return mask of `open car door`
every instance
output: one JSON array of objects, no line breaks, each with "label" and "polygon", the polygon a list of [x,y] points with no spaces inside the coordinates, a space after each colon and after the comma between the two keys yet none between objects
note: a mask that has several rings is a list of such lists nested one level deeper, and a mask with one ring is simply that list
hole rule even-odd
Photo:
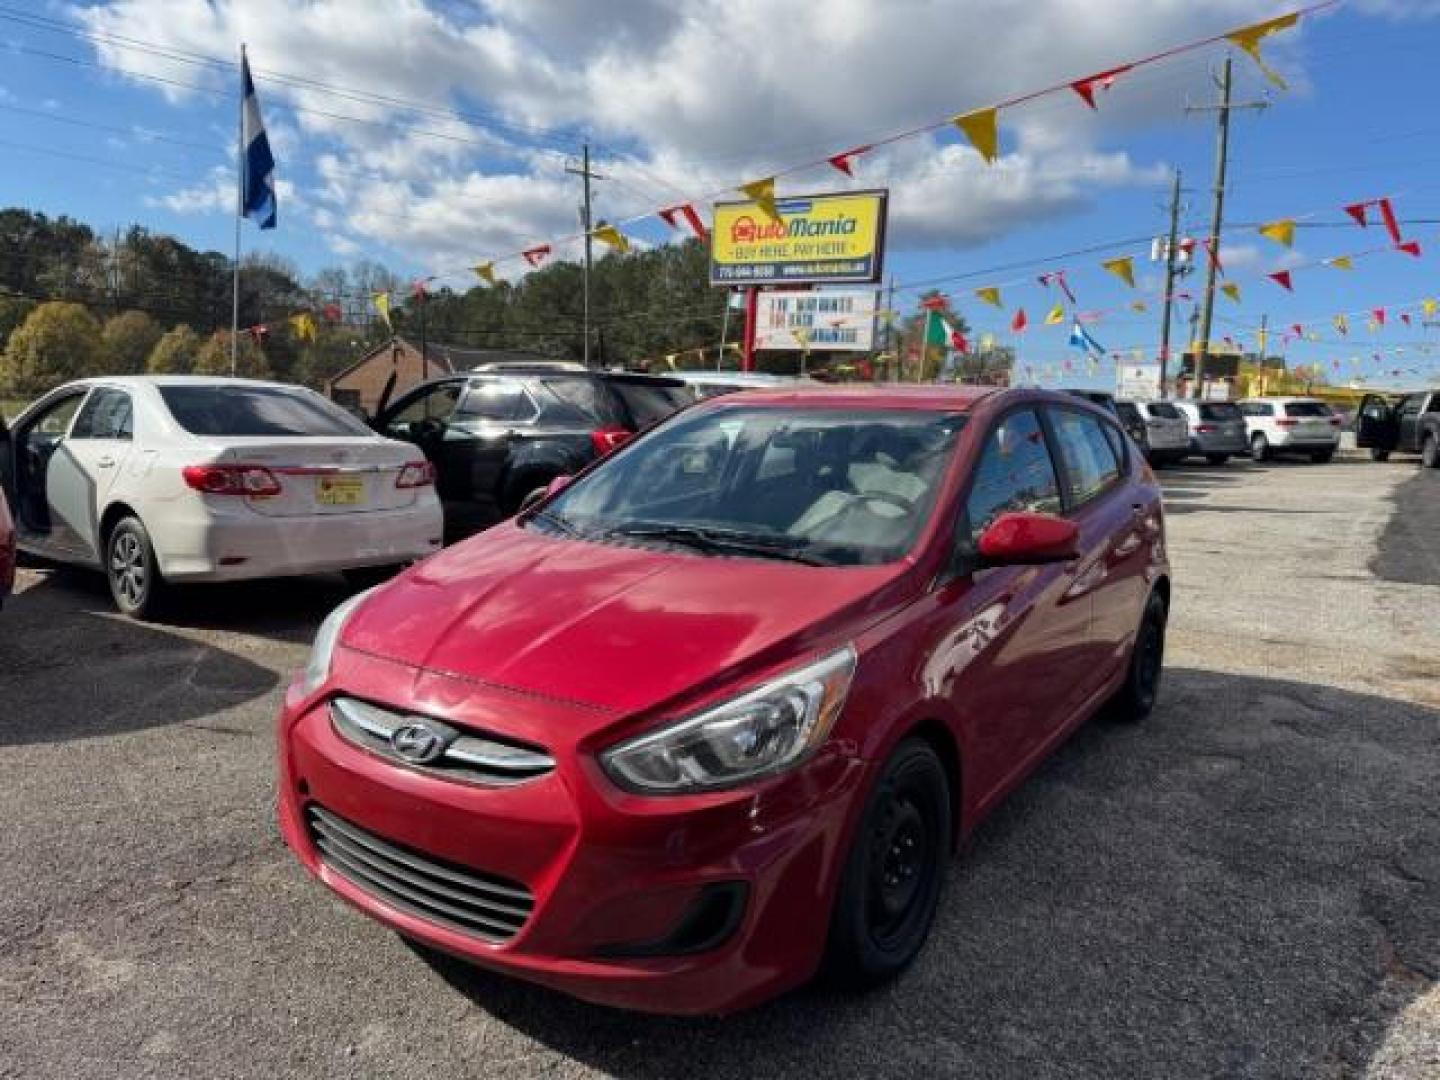
[{"label": "open car door", "polygon": [[1370,449],[1385,455],[1396,448],[1398,436],[1398,417],[1396,408],[1383,396],[1378,394],[1368,394],[1362,399],[1355,423],[1357,447]]},{"label": "open car door", "polygon": [[6,419],[0,412],[0,492],[9,503],[13,505],[15,501],[14,458],[14,450]]}]

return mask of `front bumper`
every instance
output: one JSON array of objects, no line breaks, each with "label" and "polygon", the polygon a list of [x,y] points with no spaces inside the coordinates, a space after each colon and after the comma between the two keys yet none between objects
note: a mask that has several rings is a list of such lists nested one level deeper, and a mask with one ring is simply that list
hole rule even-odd
[{"label": "front bumper", "polygon": [[[512,787],[489,787],[443,779],[395,764],[347,741],[335,732],[326,702],[300,699],[293,687],[280,720],[280,824],[285,839],[307,869],[352,905],[405,935],[474,963],[602,1004],[665,1014],[717,1014],[742,1009],[809,979],[820,960],[851,818],[867,779],[867,764],[836,752],[822,754],[792,774],[743,791],[680,798],[640,798],[613,788],[590,756],[572,745],[547,747],[557,760],[554,772]],[[306,816],[317,807],[404,850],[522,885],[533,897],[525,923],[503,940],[486,939],[392,902],[324,859]],[[535,732],[574,729],[573,705],[514,695],[368,657],[365,672],[344,680],[345,693],[373,700],[401,674],[411,689],[408,703],[392,702],[481,732],[535,743]],[[653,945],[671,940],[704,899],[723,888],[741,897],[737,919],[701,951],[669,956]]]},{"label": "front bumper", "polygon": [[361,513],[288,517],[268,517],[250,512],[215,514],[200,508],[190,514],[169,516],[151,532],[163,575],[171,581],[224,581],[291,576],[408,563],[439,551],[444,533],[440,505],[432,498],[409,508]]}]

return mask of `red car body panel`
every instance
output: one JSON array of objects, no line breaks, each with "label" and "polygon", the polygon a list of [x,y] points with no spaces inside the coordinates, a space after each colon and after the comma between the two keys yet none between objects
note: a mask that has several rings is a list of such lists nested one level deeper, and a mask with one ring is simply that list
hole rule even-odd
[{"label": "red car body panel", "polygon": [[13,589],[16,567],[17,540],[15,526],[8,507],[4,493],[0,490],[0,605],[10,595]]},{"label": "red car body panel", "polygon": [[[346,625],[327,682],[308,696],[292,685],[279,722],[281,827],[302,862],[347,901],[409,936],[469,960],[602,1003],[671,1014],[722,1013],[744,1008],[809,979],[822,958],[832,904],[853,833],[876,774],[897,742],[918,730],[934,740],[955,771],[957,840],[1120,685],[1146,598],[1168,584],[1159,488],[1136,451],[1127,477],[1107,495],[1077,509],[1078,559],[947,576],[958,506],[993,421],[1012,406],[1045,402],[1085,411],[1091,407],[1059,395],[887,389],[747,392],[743,404],[810,404],[816,408],[911,408],[969,412],[933,513],[908,557],[888,566],[829,568],[633,548],[554,537],[511,523],[434,557],[372,595]],[[663,797],[626,793],[602,771],[597,754],[621,739],[686,715],[849,642],[860,657],[844,709],[826,745],[796,768],[731,791]],[[312,802],[395,844],[524,883],[534,893],[534,911],[516,937],[497,945],[392,907],[325,865],[304,821]],[[335,733],[327,701],[339,692],[543,748],[556,759],[554,772],[514,787],[490,788],[438,779],[358,748]],[[616,958],[605,947],[664,938],[708,883],[741,882],[749,889],[740,926],[718,946],[697,955]],[[696,408],[725,409],[742,398],[719,398]]]}]

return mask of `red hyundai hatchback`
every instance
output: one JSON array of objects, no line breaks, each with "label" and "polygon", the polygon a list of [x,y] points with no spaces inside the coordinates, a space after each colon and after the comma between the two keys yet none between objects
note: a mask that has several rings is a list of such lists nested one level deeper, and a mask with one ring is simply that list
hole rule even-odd
[{"label": "red hyundai hatchback", "polygon": [[822,389],[760,391],[715,399],[675,416],[505,523],[340,606],[321,627],[308,668],[290,688],[280,721],[280,816],[284,837],[308,869],[353,905],[428,946],[595,1001],[661,1013],[721,1013],[743,1008],[805,980],[824,962],[851,982],[874,982],[901,971],[927,939],[951,850],[1071,730],[1104,705],[1131,719],[1148,714],[1158,691],[1170,588],[1159,487],[1112,416],[1070,396],[1034,391]]}]

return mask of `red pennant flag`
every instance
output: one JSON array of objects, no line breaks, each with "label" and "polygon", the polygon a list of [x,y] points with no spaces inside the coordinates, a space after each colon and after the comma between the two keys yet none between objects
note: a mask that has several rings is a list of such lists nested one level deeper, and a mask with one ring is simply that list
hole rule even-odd
[{"label": "red pennant flag", "polygon": [[1401,312],[1400,317],[1403,323],[1407,326],[1411,326],[1411,315],[1407,312]]},{"label": "red pennant flag", "polygon": [[417,301],[423,302],[428,297],[427,284],[430,279],[414,279],[411,284],[412,294]]},{"label": "red pennant flag", "polygon": [[848,176],[853,176],[852,166],[853,159],[869,151],[872,147],[866,144],[826,158],[828,163],[841,172]]},{"label": "red pennant flag", "polygon": [[1011,326],[1012,331],[1016,333],[1020,333],[1024,332],[1028,324],[1028,320],[1024,309],[1020,307],[1017,311],[1012,321]]},{"label": "red pennant flag", "polygon": [[947,310],[948,306],[948,297],[942,294],[938,294],[921,299],[920,306],[925,310],[937,312]]},{"label": "red pennant flag", "polygon": [[1222,275],[1224,274],[1224,268],[1216,253],[1216,243],[1214,238],[1207,238],[1202,242],[1208,258],[1214,265],[1217,271]]},{"label": "red pennant flag", "polygon": [[1386,228],[1390,235],[1393,242],[1398,245],[1401,243],[1401,235],[1398,223],[1389,198],[1378,199],[1378,205]]},{"label": "red pennant flag", "polygon": [[325,305],[322,309],[322,315],[329,323],[336,323],[340,321],[342,317],[342,312],[340,306],[334,303],[330,303]]},{"label": "red pennant flag", "polygon": [[1076,299],[1067,282],[1065,269],[1064,269],[1044,273],[1038,276],[1037,281],[1044,287],[1049,287],[1052,283],[1058,285],[1071,304],[1076,303]]},{"label": "red pennant flag", "polygon": [[523,251],[522,255],[532,267],[538,267],[544,259],[548,257],[551,253],[551,247],[547,244],[542,244],[533,248]]},{"label": "red pennant flag", "polygon": [[248,332],[257,345],[263,346],[269,334],[269,327],[263,324],[257,324],[248,328]]},{"label": "red pennant flag", "polygon": [[1112,87],[1117,76],[1130,70],[1130,64],[1082,79],[1072,83],[1071,87],[1092,110],[1097,108],[1094,97],[1094,93],[1097,88],[1107,90]]},{"label": "red pennant flag", "polygon": [[1421,247],[1418,241],[1408,241],[1396,244],[1396,249],[1417,258],[1421,256]]},{"label": "red pennant flag", "polygon": [[1367,212],[1368,203],[1364,202],[1359,202],[1344,207],[1345,211],[1357,222],[1360,227],[1364,228],[1368,227]]},{"label": "red pennant flag", "polygon": [[952,329],[950,337],[953,349],[962,353],[968,353],[970,350],[969,342],[961,331],[957,329]]},{"label": "red pennant flag", "polygon": [[1273,281],[1288,291],[1293,291],[1292,271],[1285,270],[1271,273],[1267,275]]},{"label": "red pennant flag", "polygon": [[659,215],[671,229],[677,229],[676,214],[683,216],[687,225],[695,236],[702,240],[708,240],[708,232],[692,204],[686,203],[659,210]]},{"label": "red pennant flag", "polygon": [[1295,338],[1302,340],[1304,339],[1304,333],[1302,325],[1298,323],[1292,325],[1291,329]]},{"label": "red pennant flag", "polygon": [[1375,320],[1380,326],[1384,326],[1386,322],[1386,309],[1382,307],[1380,308],[1374,309],[1372,313]]},{"label": "red pennant flag", "polygon": [[1190,237],[1186,237],[1181,240],[1178,245],[1182,253],[1188,255],[1192,255],[1196,244],[1196,240]]}]

